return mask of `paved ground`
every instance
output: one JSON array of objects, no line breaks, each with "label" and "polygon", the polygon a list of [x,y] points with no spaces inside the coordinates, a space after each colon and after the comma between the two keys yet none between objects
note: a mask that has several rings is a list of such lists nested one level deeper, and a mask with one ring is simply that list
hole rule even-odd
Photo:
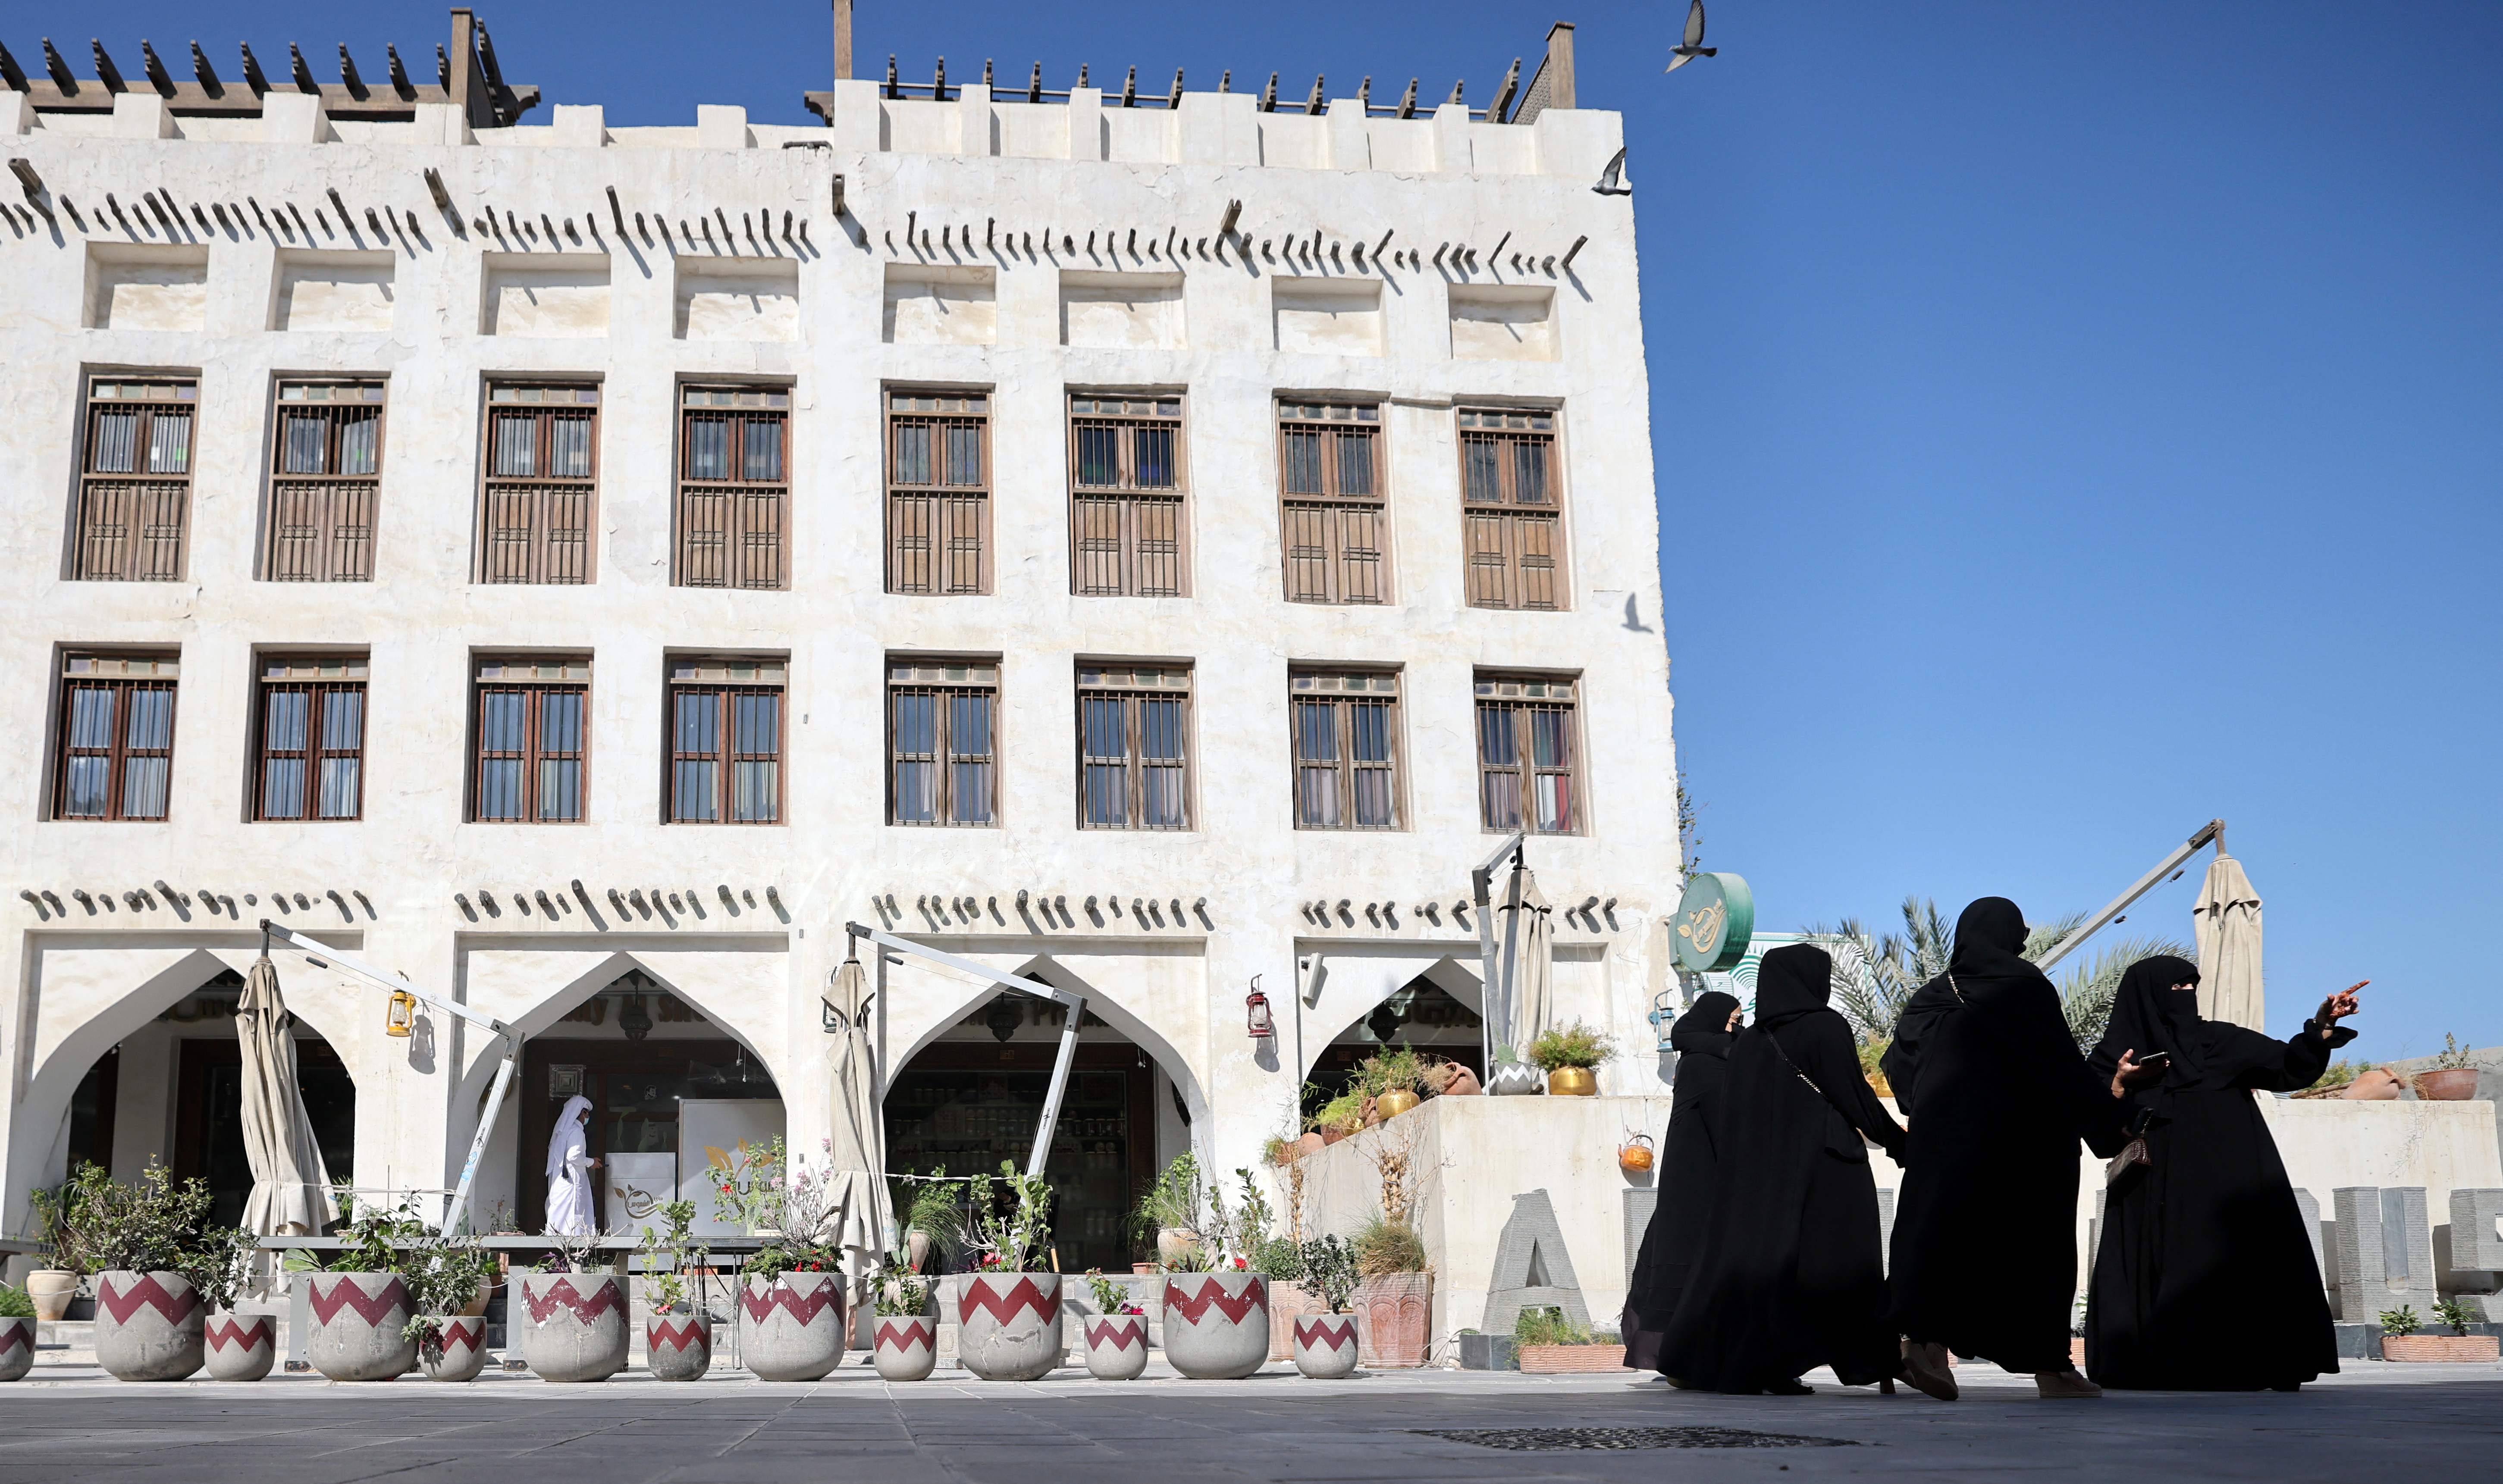
[{"label": "paved ground", "polygon": [[[804,1480],[918,1484],[1171,1484],[1178,1480],[1422,1481],[1761,1480],[1830,1477],[2352,1481],[2417,1474],[2448,1480],[2503,1479],[2503,1366],[2360,1365],[2297,1396],[2114,1395],[2097,1402],[2040,1402],[2026,1380],[1968,1365],[1961,1403],[1831,1387],[1805,1399],[1729,1399],[1682,1393],[1627,1374],[1556,1378],[1439,1371],[1375,1373],[1333,1384],[1305,1381],[1281,1366],[1244,1382],[1090,1382],[1081,1371],[1033,1385],[981,1384],[943,1370],[927,1382],[891,1387],[852,1366],[817,1385],[767,1385],[736,1373],[671,1386],[635,1373],[575,1389],[493,1372],[470,1386],[346,1385],[281,1375],[252,1386],[120,1384],[58,1364],[0,1390],[0,1481],[172,1480],[308,1481],[492,1479],[526,1484]],[[1768,1446],[1710,1431],[1683,1436],[1724,1445],[1617,1450],[1502,1451],[1429,1434],[1432,1429],[1732,1429],[1821,1442]]]}]

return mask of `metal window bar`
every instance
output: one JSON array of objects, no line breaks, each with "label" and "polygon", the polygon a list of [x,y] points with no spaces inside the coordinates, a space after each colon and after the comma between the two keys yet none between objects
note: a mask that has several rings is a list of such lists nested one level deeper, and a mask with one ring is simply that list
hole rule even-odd
[{"label": "metal window bar", "polygon": [[134,381],[99,377],[89,381],[85,424],[86,453],[79,494],[72,579],[89,581],[179,581],[185,573],[197,384],[188,381]]},{"label": "metal window bar", "polygon": [[[479,582],[569,586],[591,580],[591,531],[598,485],[599,413],[596,388],[569,387],[494,388],[485,429],[486,472],[482,501]],[[531,400],[507,403],[506,395],[527,395]]]},{"label": "metal window bar", "polygon": [[997,824],[997,692],[995,685],[907,683],[903,677],[928,671],[901,670],[889,690],[889,823],[902,826],[987,826]]},{"label": "metal window bar", "polygon": [[990,450],[986,395],[896,393],[889,395],[886,590],[893,593],[981,594],[990,591]]},{"label": "metal window bar", "polygon": [[1539,699],[1495,698],[1481,694],[1477,712],[1483,827],[1490,830],[1520,830],[1536,834],[1571,834],[1580,830],[1574,705],[1569,696]]},{"label": "metal window bar", "polygon": [[582,820],[587,765],[584,740],[589,687],[579,684],[519,684],[480,681],[477,695],[473,820],[481,822],[531,823],[568,823]]},{"label": "metal window bar", "polygon": [[1072,397],[1070,443],[1073,592],[1081,595],[1184,596],[1187,579],[1183,539],[1186,490],[1182,468],[1184,448],[1181,399],[1174,397]]},{"label": "metal window bar", "polygon": [[1286,404],[1280,408],[1279,452],[1281,478],[1283,564],[1287,601],[1374,604],[1387,601],[1384,545],[1388,523],[1382,493],[1379,412],[1376,407],[1330,404]]},{"label": "metal window bar", "polygon": [[1290,711],[1296,776],[1296,826],[1302,829],[1398,829],[1396,679],[1387,675],[1297,675],[1291,683]]},{"label": "metal window bar", "polygon": [[1080,827],[1189,830],[1191,810],[1188,750],[1189,693],[1184,673],[1142,671],[1134,676],[1081,671],[1079,698]]},{"label": "metal window bar", "polygon": [[272,439],[270,503],[261,571],[268,581],[371,581],[373,573],[373,534],[384,429],[383,384],[331,384],[291,383],[282,385]]},{"label": "metal window bar", "polygon": [[779,686],[672,686],[671,822],[775,825],[781,819],[784,697]]},{"label": "metal window bar", "polygon": [[1553,611],[1560,607],[1560,510],[1554,485],[1554,414],[1538,411],[1462,409],[1458,416],[1462,476],[1467,601],[1471,606]]},{"label": "metal window bar", "polygon": [[263,681],[258,720],[259,755],[256,771],[256,819],[263,822],[298,820],[352,821],[361,818],[361,770],[366,687],[363,681]]},{"label": "metal window bar", "polygon": [[788,414],[781,410],[691,406],[683,409],[677,517],[677,586],[774,590],[788,586],[785,533],[788,520]]},{"label": "metal window bar", "polygon": [[167,818],[176,689],[174,680],[68,680],[64,684],[54,817],[62,820],[120,821],[160,821]]}]

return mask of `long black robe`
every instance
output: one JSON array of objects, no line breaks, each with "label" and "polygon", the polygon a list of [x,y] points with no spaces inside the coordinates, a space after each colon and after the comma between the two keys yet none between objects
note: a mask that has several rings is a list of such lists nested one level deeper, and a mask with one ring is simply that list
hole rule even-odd
[{"label": "long black robe", "polygon": [[1679,1054],[1673,1082],[1671,1117],[1663,1138],[1657,1177],[1658,1197],[1639,1248],[1621,1323],[1630,1368],[1652,1368],[1656,1364],[1661,1336],[1679,1301],[1711,1214],[1717,1164],[1719,1096],[1724,1087],[1732,1033],[1725,1029],[1740,1002],[1730,995],[1714,992],[1702,994],[1671,1027],[1671,1045]]},{"label": "long black robe", "polygon": [[1795,944],[1766,953],[1758,971],[1757,1023],[1736,1038],[1723,1099],[1723,1141],[1714,1214],[1689,1284],[1662,1343],[1659,1369],[1690,1387],[1751,1394],[1829,1364],[1846,1384],[1871,1384],[1899,1373],[1897,1332],[1889,1326],[1878,1212],[1864,1136],[1895,1152],[1905,1138],[1863,1076],[1849,1025],[1828,1006],[1832,960],[1823,950]]},{"label": "long black robe", "polygon": [[2003,897],[1976,900],[1960,915],[1950,970],[1907,1004],[1887,1061],[1888,1076],[1910,1120],[1908,1154],[1891,1241],[1895,1326],[1911,1341],[1944,1343],[1957,1355],[1981,1358],[2017,1372],[2066,1371],[2075,1277],[2074,1238],[2080,1137],[2106,1158],[2120,1151],[2123,1105],[2088,1066],[2066,1027],[2057,991],[2019,952],[2027,935],[2019,908]]},{"label": "long black robe", "polygon": [[2255,1101],[2255,1094],[2303,1088],[2318,1078],[2333,1050],[2354,1037],[2351,1029],[2309,1024],[2288,1042],[2199,1017],[2195,988],[2200,974],[2188,961],[2164,956],[2133,964],[2117,993],[2110,1028],[2089,1062],[2107,1080],[2122,1053],[2171,1052],[2174,1062],[2160,1086],[2131,1091],[2126,1101],[2145,1115],[2149,1165],[2132,1170],[2109,1192],[2089,1292],[2086,1335],[2088,1371],[2101,1384],[2117,1389],[2250,1390],[2295,1386],[2340,1368],[2319,1269],[2277,1148]]}]

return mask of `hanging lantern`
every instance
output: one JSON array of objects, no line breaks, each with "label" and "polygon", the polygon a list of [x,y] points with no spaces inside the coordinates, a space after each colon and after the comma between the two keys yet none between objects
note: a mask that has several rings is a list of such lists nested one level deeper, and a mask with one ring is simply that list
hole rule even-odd
[{"label": "hanging lantern", "polygon": [[395,990],[391,994],[387,1013],[386,1032],[389,1036],[404,1038],[413,1035],[413,1023],[417,1005],[414,995],[407,992]]},{"label": "hanging lantern", "polygon": [[643,996],[638,993],[628,998],[619,1015],[619,1027],[630,1041],[641,1041],[647,1037],[653,1027],[653,1020],[644,1005]]},{"label": "hanging lantern", "polygon": [[1673,1024],[1681,1012],[1678,1002],[1676,990],[1663,990],[1655,996],[1654,1007],[1646,1017],[1656,1029],[1656,1050],[1663,1054],[1673,1050],[1671,1035]]},{"label": "hanging lantern", "polygon": [[1247,1028],[1249,1035],[1257,1042],[1272,1039],[1275,1031],[1273,1014],[1268,999],[1258,988],[1258,976],[1255,976],[1247,998]]}]

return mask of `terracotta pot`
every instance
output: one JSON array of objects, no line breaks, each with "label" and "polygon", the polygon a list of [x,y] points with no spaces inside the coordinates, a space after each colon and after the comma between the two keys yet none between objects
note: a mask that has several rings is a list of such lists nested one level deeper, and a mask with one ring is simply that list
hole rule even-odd
[{"label": "terracotta pot", "polygon": [[1419,1106],[1423,1100],[1416,1093],[1404,1090],[1395,1090],[1382,1095],[1376,1099],[1376,1106],[1384,1119],[1393,1117]]},{"label": "terracotta pot", "polygon": [[1334,1128],[1326,1128],[1319,1131],[1325,1145],[1334,1144],[1341,1141],[1349,1135],[1350,1130]]},{"label": "terracotta pot", "polygon": [[840,1273],[790,1271],[774,1279],[749,1278],[740,1291],[741,1358],[759,1379],[780,1382],[819,1380],[837,1367],[846,1348],[842,1278]]},{"label": "terracotta pot", "polygon": [[1625,1347],[1621,1345],[1585,1344],[1581,1345],[1525,1345],[1517,1348],[1518,1366],[1523,1372],[1549,1374],[1625,1370]]},{"label": "terracotta pot", "polygon": [[1518,1062],[1497,1062],[1487,1082],[1486,1091],[1490,1096],[1527,1096],[1541,1092],[1543,1085],[1536,1067]]},{"label": "terracotta pot", "polygon": [[1373,1096],[1366,1096],[1360,1102],[1360,1128],[1368,1129],[1379,1125],[1386,1116],[1380,1107],[1380,1098]]},{"label": "terracotta pot", "polygon": [[1167,1227],[1159,1229],[1156,1239],[1156,1250],[1159,1261],[1167,1267],[1176,1266],[1203,1249],[1201,1236],[1192,1229],[1185,1227]]},{"label": "terracotta pot", "polygon": [[239,1316],[223,1310],[210,1314],[203,1326],[205,1366],[213,1380],[231,1382],[250,1382],[263,1379],[271,1369],[275,1359],[275,1323],[268,1315]]},{"label": "terracotta pot", "polygon": [[1293,1321],[1300,1316],[1323,1311],[1320,1300],[1296,1282],[1273,1281],[1269,1284],[1270,1338],[1269,1361],[1291,1360],[1293,1352]]},{"label": "terracotta pot", "polygon": [[1353,1373],[1358,1364],[1360,1351],[1359,1325],[1355,1314],[1318,1313],[1301,1316],[1292,1321],[1292,1355],[1299,1372],[1310,1379],[1341,1379]]},{"label": "terracotta pot", "polygon": [[2395,1075],[2383,1068],[2376,1067],[2359,1074],[2336,1096],[2348,1100],[2388,1100],[2400,1097],[2401,1083]]},{"label": "terracotta pot", "polygon": [[486,1322],[482,1315],[437,1316],[434,1330],[419,1341],[419,1366],[427,1381],[460,1383],[472,1381],[481,1373],[489,1358],[486,1337]]},{"label": "terracotta pot", "polygon": [[62,1320],[79,1285],[79,1275],[74,1270],[56,1269],[36,1269],[29,1273],[24,1286],[35,1308],[37,1320],[53,1324]]},{"label": "terracotta pot", "polygon": [[1065,1351],[1060,1274],[1045,1272],[1013,1273],[979,1273],[966,1276],[958,1296],[960,1363],[978,1379],[998,1381],[1039,1380],[1062,1363]]},{"label": "terracotta pot", "polygon": [[875,1321],[873,1337],[874,1365],[880,1377],[891,1382],[909,1382],[927,1379],[935,1366],[938,1320],[929,1316],[879,1316]]},{"label": "terracotta pot", "polygon": [[908,1256],[911,1268],[916,1272],[924,1271],[933,1247],[933,1240],[929,1233],[915,1228],[908,1231],[906,1238]]},{"label": "terracotta pot", "polygon": [[1547,1090],[1551,1096],[1590,1096],[1597,1095],[1596,1077],[1591,1068],[1584,1067],[1558,1067],[1547,1073]]},{"label": "terracotta pot", "polygon": [[1431,1337],[1433,1275],[1428,1272],[1395,1273],[1365,1279],[1352,1296],[1354,1308],[1363,1319],[1364,1365],[1388,1369],[1424,1366]]},{"label": "terracotta pot", "polygon": [[711,1357],[710,1319],[702,1312],[655,1312],[646,1317],[647,1370],[656,1380],[675,1382],[700,1380],[708,1372]]},{"label": "terracotta pot", "polygon": [[172,1272],[109,1271],[97,1275],[94,1342],[98,1365],[122,1381],[167,1381],[184,1379],[199,1369],[204,1362],[204,1306],[190,1282]]},{"label": "terracotta pot", "polygon": [[1087,1369],[1091,1377],[1108,1380],[1131,1380],[1143,1373],[1149,1359],[1148,1320],[1144,1314],[1089,1317],[1080,1320]]},{"label": "terracotta pot", "polygon": [[2479,1077],[2478,1069],[2474,1067],[2439,1069],[2418,1073],[2414,1079],[2415,1090],[2421,1100],[2467,1100],[2475,1097]]},{"label": "terracotta pot", "polygon": [[2383,1335],[2381,1341],[2383,1359],[2390,1362],[2452,1362],[2455,1363],[2495,1362],[2498,1357],[2498,1340],[2492,1335],[2418,1334],[2402,1335]]},{"label": "terracotta pot", "polygon": [[1438,1096],[1478,1096],[1484,1092],[1483,1086],[1474,1071],[1463,1065],[1454,1063]]},{"label": "terracotta pot", "polygon": [[456,1317],[479,1318],[485,1315],[495,1290],[498,1285],[492,1279],[482,1280],[469,1302],[462,1307]]},{"label": "terracotta pot", "polygon": [[1265,1278],[1256,1272],[1168,1273],[1162,1292],[1163,1347],[1169,1362],[1180,1374],[1192,1379],[1237,1379],[1252,1374],[1268,1359],[1269,1320]]},{"label": "terracotta pot", "polygon": [[1295,1145],[1299,1157],[1317,1152],[1325,1147],[1331,1141],[1319,1131],[1307,1131],[1298,1138]]},{"label": "terracotta pot", "polygon": [[0,1383],[18,1380],[32,1368],[37,1341],[37,1320],[18,1317],[0,1317]]},{"label": "terracotta pot", "polygon": [[312,1325],[306,1347],[310,1361],[320,1372],[333,1381],[389,1381],[409,1370],[417,1362],[417,1342],[401,1333],[411,1314],[409,1297],[403,1279],[396,1273],[318,1272],[303,1274]]}]

